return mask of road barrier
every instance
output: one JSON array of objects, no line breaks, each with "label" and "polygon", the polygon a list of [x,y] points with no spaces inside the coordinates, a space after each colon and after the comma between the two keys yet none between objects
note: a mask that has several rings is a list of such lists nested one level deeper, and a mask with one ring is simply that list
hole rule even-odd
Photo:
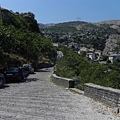
[{"label": "road barrier", "polygon": [[115,109],[117,113],[120,112],[119,109],[120,111],[120,90],[111,88],[109,87],[102,87],[104,86],[97,85],[90,83],[86,83],[84,86],[84,95],[93,99],[101,102],[105,104],[114,108],[115,108]]},{"label": "road barrier", "polygon": [[57,76],[56,74],[52,74],[52,80],[55,84],[66,87],[67,88],[74,88],[75,81],[72,79],[65,78]]}]

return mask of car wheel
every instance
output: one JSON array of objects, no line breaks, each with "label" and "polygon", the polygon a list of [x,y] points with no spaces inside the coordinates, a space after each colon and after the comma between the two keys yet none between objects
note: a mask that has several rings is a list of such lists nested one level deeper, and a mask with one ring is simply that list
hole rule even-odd
[{"label": "car wheel", "polygon": [[0,79],[0,87],[1,89],[4,85],[4,79]]},{"label": "car wheel", "polygon": [[24,80],[25,77],[23,76],[22,75],[20,80],[22,80],[20,81]]},{"label": "car wheel", "polygon": [[20,75],[18,81],[21,82],[22,81],[22,77]]}]

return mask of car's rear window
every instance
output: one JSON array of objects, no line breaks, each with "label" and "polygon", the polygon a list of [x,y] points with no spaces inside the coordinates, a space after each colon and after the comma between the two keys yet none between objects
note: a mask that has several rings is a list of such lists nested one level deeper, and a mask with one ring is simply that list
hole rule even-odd
[{"label": "car's rear window", "polygon": [[19,68],[15,68],[14,67],[10,68],[6,71],[15,72],[19,71]]}]

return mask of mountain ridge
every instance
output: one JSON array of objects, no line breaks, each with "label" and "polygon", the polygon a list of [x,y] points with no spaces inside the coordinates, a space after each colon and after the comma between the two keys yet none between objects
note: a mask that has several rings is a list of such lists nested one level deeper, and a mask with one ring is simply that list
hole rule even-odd
[{"label": "mountain ridge", "polygon": [[[68,43],[67,44],[72,41],[77,42],[79,44],[91,44],[96,49],[101,50],[105,53],[104,54],[110,53],[112,49],[114,51],[120,42],[119,35],[120,37],[120,20],[105,20],[107,21],[103,21],[95,23],[80,21],[72,21],[61,23],[56,24],[53,26],[46,27],[44,28],[39,29],[44,33],[45,37],[52,39],[53,42],[59,42],[64,44]],[[113,45],[111,45],[111,40],[112,42]]]},{"label": "mountain ridge", "polygon": [[107,20],[103,21],[97,22],[97,24],[115,24],[120,25],[120,20]]},{"label": "mountain ridge", "polygon": [[65,22],[53,23],[49,23],[45,24],[41,23],[38,23],[40,28],[44,28],[53,26],[59,24],[73,22],[82,22],[94,24],[99,24],[97,25],[102,24],[115,24],[120,25],[120,20],[102,20],[104,21],[97,22],[93,22],[79,21],[71,21]]}]

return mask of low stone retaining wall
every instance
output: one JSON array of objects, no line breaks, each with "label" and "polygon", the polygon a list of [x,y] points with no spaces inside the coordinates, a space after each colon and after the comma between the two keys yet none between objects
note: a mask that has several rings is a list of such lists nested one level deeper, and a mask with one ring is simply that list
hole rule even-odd
[{"label": "low stone retaining wall", "polygon": [[64,78],[62,77],[56,76],[56,74],[52,74],[52,80],[55,84],[63,86],[67,88],[74,88],[74,83],[75,83],[73,79]]},{"label": "low stone retaining wall", "polygon": [[86,83],[84,86],[84,95],[98,101],[103,102],[103,103],[112,107],[117,108],[120,110],[120,90],[111,88],[109,87],[105,87],[97,85],[90,83]]}]

